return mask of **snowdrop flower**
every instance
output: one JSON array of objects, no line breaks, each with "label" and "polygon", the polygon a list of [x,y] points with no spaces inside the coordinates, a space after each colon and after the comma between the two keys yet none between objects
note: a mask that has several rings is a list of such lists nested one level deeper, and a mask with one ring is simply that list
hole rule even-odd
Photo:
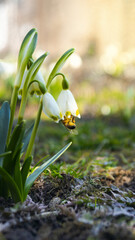
[{"label": "snowdrop flower", "polygon": [[78,109],[77,104],[75,100],[73,95],[69,89],[63,89],[58,97],[57,102],[63,117],[64,117],[64,120],[62,120],[63,124],[68,128],[70,129],[74,129],[76,127],[75,122],[75,117],[76,117],[80,118],[80,114]]},{"label": "snowdrop flower", "polygon": [[50,93],[46,92],[43,97],[43,111],[48,117],[52,119],[56,122],[58,122],[62,119],[62,115],[60,111],[59,107],[57,103],[53,97]]},{"label": "snowdrop flower", "polygon": [[71,116],[72,115],[76,117],[80,118],[80,116],[76,101],[75,100],[73,95],[69,89],[65,89],[67,90],[62,90],[58,97],[57,102],[60,109],[62,113],[62,115],[70,118]]},{"label": "snowdrop flower", "polygon": [[[29,92],[32,96],[34,94],[38,95],[42,95],[45,91],[45,82],[43,77],[40,71],[41,70],[39,70],[31,83],[29,88]],[[27,76],[28,70],[25,70],[22,81],[19,91],[19,96],[17,97],[21,98],[22,92],[23,87]]]}]

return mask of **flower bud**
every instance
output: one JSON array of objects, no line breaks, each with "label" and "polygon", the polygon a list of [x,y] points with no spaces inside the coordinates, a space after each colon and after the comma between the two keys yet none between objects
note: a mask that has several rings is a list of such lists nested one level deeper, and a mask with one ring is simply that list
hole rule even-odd
[{"label": "flower bud", "polygon": [[[41,95],[45,93],[46,92],[46,88],[44,79],[40,70],[39,70],[36,75],[32,81],[32,82],[29,83],[29,92],[32,96],[34,94],[38,95]],[[25,70],[21,85],[21,86],[19,90],[19,98],[21,98],[22,92],[23,87],[28,73],[28,70]]]}]

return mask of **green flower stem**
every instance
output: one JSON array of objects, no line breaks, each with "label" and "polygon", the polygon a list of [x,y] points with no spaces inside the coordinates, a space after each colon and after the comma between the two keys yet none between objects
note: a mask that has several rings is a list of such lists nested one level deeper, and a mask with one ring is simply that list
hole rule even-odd
[{"label": "green flower stem", "polygon": [[76,49],[72,48],[68,50],[60,57],[60,58],[56,63],[52,71],[51,72],[47,81],[47,86],[46,84],[47,89],[49,87],[51,83],[53,78],[55,77],[57,73],[59,73],[62,67],[69,57],[74,51]]},{"label": "green flower stem", "polygon": [[18,95],[18,92],[20,87],[24,72],[25,68],[24,70],[18,70],[15,81],[15,85],[14,86],[12,95],[11,100],[10,106],[11,112],[9,127],[8,131],[7,142],[7,146],[9,142],[12,129],[12,128],[14,117],[16,107]]},{"label": "green flower stem", "polygon": [[20,108],[19,110],[18,123],[22,123],[21,122],[23,119],[24,114],[27,100],[28,93],[27,89],[25,92],[23,89],[22,94],[22,98]]},{"label": "green flower stem", "polygon": [[11,109],[10,121],[9,126],[7,140],[7,146],[8,144],[10,139],[11,129],[12,131],[12,126],[14,118],[15,111],[17,100],[18,94],[19,86],[14,86],[13,93],[12,95],[10,107]]},{"label": "green flower stem", "polygon": [[62,84],[62,88],[66,90],[67,89],[69,88],[69,83],[64,74],[62,73],[56,73],[52,80],[56,77],[58,76],[62,76],[63,77]]},{"label": "green flower stem", "polygon": [[31,154],[31,153],[35,139],[38,127],[40,120],[41,115],[43,106],[43,99],[41,98],[39,107],[37,115],[33,129],[30,140],[27,150],[25,155],[25,159],[24,162]]},{"label": "green flower stem", "polygon": [[30,73],[28,73],[28,74],[25,81],[24,86],[22,90],[22,96],[20,108],[19,110],[18,123],[22,123],[21,122],[23,119],[24,114],[27,100],[28,94],[28,85],[30,77]]}]

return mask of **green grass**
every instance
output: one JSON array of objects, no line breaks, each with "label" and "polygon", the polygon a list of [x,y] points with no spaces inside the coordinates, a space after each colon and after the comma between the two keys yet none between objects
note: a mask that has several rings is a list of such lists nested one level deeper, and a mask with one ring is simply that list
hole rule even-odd
[{"label": "green grass", "polygon": [[107,172],[110,168],[118,166],[122,166],[126,169],[131,169],[135,167],[134,159],[135,149],[135,124],[131,124],[130,118],[128,122],[124,118],[117,115],[113,115],[108,117],[95,117],[87,119],[82,119],[77,121],[77,128],[75,132],[71,133],[66,129],[65,129],[63,125],[45,121],[41,123],[39,128],[37,141],[35,145],[35,160],[40,154],[43,156],[49,154],[51,155],[58,151],[58,149],[67,143],[72,141],[73,143],[66,153],[60,158],[58,162],[51,166],[50,169],[45,172],[47,174],[51,174],[55,176],[59,176],[63,173],[68,173],[75,177],[82,177],[90,172],[93,174],[99,173],[100,170],[105,170],[107,175]]},{"label": "green grass", "polygon": [[[117,166],[122,166],[125,168],[131,169],[135,167],[134,159],[135,153],[135,91],[133,87],[121,80],[111,79],[111,83],[106,80],[99,88],[100,78],[97,83],[92,83],[90,79],[87,80],[75,85],[75,93],[77,101],[82,117],[82,119],[76,121],[76,130],[70,133],[61,123],[57,124],[51,121],[42,121],[39,127],[38,134],[36,138],[35,147],[33,152],[35,161],[36,162],[42,157],[49,155],[51,156],[60,150],[60,148],[71,141],[73,142],[72,146],[66,152],[55,165],[51,166],[46,172],[48,174],[60,175],[62,172],[71,174],[76,177],[80,177],[86,175],[90,172],[95,173],[103,169],[107,171],[111,168]],[[3,99],[8,95],[12,88],[9,79],[6,85],[1,84],[0,95]],[[29,98],[29,105],[34,104],[38,105],[38,100],[34,98]],[[33,110],[33,117],[36,113],[35,109],[35,113]],[[53,89],[51,89],[52,93]]]}]

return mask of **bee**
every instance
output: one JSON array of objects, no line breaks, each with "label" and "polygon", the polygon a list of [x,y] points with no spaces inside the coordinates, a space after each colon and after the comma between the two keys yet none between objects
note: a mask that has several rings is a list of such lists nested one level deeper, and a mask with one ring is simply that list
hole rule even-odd
[{"label": "bee", "polygon": [[76,128],[75,120],[74,116],[71,115],[70,118],[64,116],[64,120],[62,120],[63,125],[70,130],[72,130]]}]

